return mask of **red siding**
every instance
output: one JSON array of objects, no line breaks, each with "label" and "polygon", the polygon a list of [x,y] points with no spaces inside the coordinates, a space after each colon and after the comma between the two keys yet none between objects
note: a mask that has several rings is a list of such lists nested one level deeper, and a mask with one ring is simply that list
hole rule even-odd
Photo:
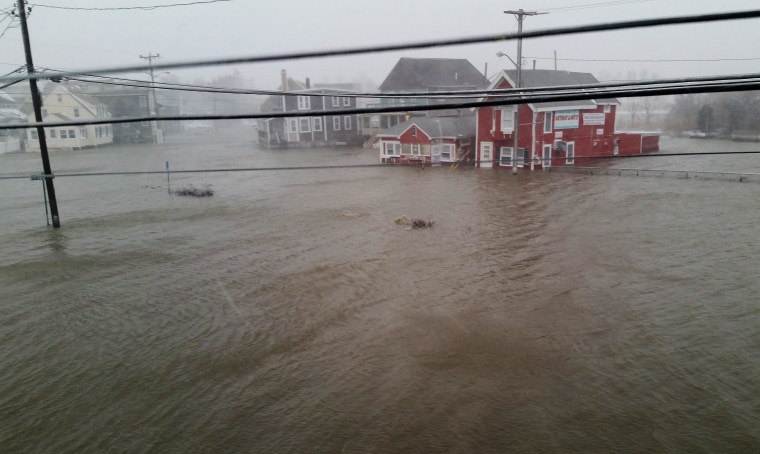
[{"label": "red siding", "polygon": [[[430,137],[426,134],[420,129],[415,126],[406,130],[400,137],[400,142],[403,144],[430,144],[431,142]],[[416,128],[416,138],[413,134],[413,129]]]}]

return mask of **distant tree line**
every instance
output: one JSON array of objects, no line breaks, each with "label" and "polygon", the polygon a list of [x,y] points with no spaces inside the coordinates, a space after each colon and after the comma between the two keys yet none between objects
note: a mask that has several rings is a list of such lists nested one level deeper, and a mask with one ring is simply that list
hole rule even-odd
[{"label": "distant tree line", "polygon": [[670,114],[665,124],[666,129],[674,132],[693,131],[698,131],[706,133],[729,134],[740,131],[760,131],[760,92],[756,91],[747,92],[681,95],[673,97],[671,104]]}]

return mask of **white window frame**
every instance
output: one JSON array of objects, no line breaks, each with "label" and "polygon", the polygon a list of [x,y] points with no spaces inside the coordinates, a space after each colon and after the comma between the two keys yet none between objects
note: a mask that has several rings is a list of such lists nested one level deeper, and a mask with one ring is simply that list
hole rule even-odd
[{"label": "white window frame", "polygon": [[565,146],[566,160],[566,164],[569,165],[573,165],[575,160],[574,151],[574,147],[575,143],[574,141],[572,142],[566,142]]},{"label": "white window frame", "polygon": [[288,127],[289,133],[298,133],[298,123],[296,119],[294,118],[289,118],[287,122],[288,122]]},{"label": "white window frame", "polygon": [[[455,150],[453,144],[440,143],[442,144],[438,144],[432,145],[432,153],[435,154],[434,149],[439,149],[442,162],[455,162]],[[444,154],[448,154],[448,157],[444,157]]]},{"label": "white window frame", "polygon": [[72,129],[70,130],[68,130],[68,135],[70,139],[76,138],[76,130]]},{"label": "white window frame", "polygon": [[61,129],[60,132],[59,137],[60,135],[60,139],[66,139],[68,138],[67,134],[67,130],[63,129]]},{"label": "white window frame", "polygon": [[392,141],[384,141],[384,148],[383,152],[386,156],[397,157],[401,156],[401,151],[402,147],[400,142],[396,141],[390,142]]},{"label": "white window frame", "polygon": [[411,155],[416,156],[421,156],[422,154],[421,144],[411,144]]},{"label": "white window frame", "polygon": [[510,108],[504,108],[499,110],[501,110],[500,132],[510,134],[514,132],[515,123],[515,110]]},{"label": "white window frame", "polygon": [[80,137],[85,138],[87,138],[87,129],[85,128],[80,128]]},{"label": "white window frame", "polygon": [[312,128],[314,132],[320,132],[323,130],[322,119],[321,117],[313,117],[313,124]]},{"label": "white window frame", "polygon": [[338,116],[333,116],[333,130],[336,131],[340,131],[341,129],[341,118]]},{"label": "white window frame", "polygon": [[56,131],[55,129],[51,129],[50,128],[49,133],[50,138],[56,138]]},{"label": "white window frame", "polygon": [[343,97],[343,106],[348,107],[350,107],[351,104],[350,97]]},{"label": "white window frame", "polygon": [[499,166],[512,166],[514,154],[514,147],[500,147],[499,150],[500,154],[499,161]]},{"label": "white window frame", "polygon": [[79,108],[74,108],[73,111],[74,117],[80,117],[80,112]]},{"label": "white window frame", "polygon": [[606,113],[610,113],[611,111],[611,105],[607,104],[606,103],[603,107],[603,112]]},{"label": "white window frame", "polygon": [[551,133],[553,129],[553,112],[544,112],[544,127],[543,132],[546,133]]},{"label": "white window frame", "polygon": [[307,96],[298,95],[297,98],[297,105],[298,110],[310,110],[310,98],[311,97]]},{"label": "white window frame", "polygon": [[48,110],[44,108],[42,110],[41,108],[41,113],[43,117],[47,116],[48,114]]},{"label": "white window frame", "polygon": [[299,127],[299,132],[302,133],[310,133],[311,131],[311,122],[309,117],[299,117],[298,121]]},{"label": "white window frame", "polygon": [[351,116],[344,116],[344,130],[350,131],[352,128],[352,120]]},{"label": "white window frame", "polygon": [[340,97],[334,96],[332,96],[332,106],[335,107],[339,107],[340,105]]}]

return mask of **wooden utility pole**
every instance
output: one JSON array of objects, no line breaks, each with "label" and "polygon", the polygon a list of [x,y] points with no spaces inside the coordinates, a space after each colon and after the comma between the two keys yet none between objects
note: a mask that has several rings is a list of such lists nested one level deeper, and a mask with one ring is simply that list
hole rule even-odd
[{"label": "wooden utility pole", "polygon": [[[27,23],[27,16],[25,0],[18,0],[17,5],[19,18],[21,26],[28,75],[31,76],[29,80],[34,113],[36,122],[40,124],[43,120],[42,113],[42,101],[37,84],[37,80],[33,76],[35,72],[31,50],[30,41]],[[41,126],[36,126],[44,174],[44,180],[48,198],[53,227],[60,228],[60,222],[53,180],[53,176],[49,158],[44,128]]]},{"label": "wooden utility pole", "polygon": [[[514,140],[514,159],[512,159],[512,173],[517,174],[517,158],[519,155],[519,144],[518,140],[519,134],[520,108],[520,104],[516,104],[516,119],[514,123],[514,132],[513,136]],[[541,13],[533,11],[525,11],[522,9],[517,10],[508,10],[503,12],[506,14],[511,14],[515,16],[518,22],[518,35],[522,34],[523,24],[523,20],[525,16],[533,16],[547,13]],[[521,86],[522,58],[522,38],[520,35],[517,42],[517,60],[516,85],[515,89],[519,90]]]}]

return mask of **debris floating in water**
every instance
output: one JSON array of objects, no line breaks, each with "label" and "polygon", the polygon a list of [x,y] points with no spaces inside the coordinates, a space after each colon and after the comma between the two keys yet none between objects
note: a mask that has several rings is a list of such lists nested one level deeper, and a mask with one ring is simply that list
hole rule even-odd
[{"label": "debris floating in water", "polygon": [[203,197],[210,197],[214,195],[214,191],[208,184],[201,187],[197,187],[191,184],[189,185],[181,187],[172,191],[172,194],[180,196],[187,196],[200,198]]},{"label": "debris floating in water", "polygon": [[427,220],[416,218],[410,218],[406,215],[402,215],[394,220],[396,225],[408,225],[415,229],[424,228],[428,228],[433,227],[434,221]]}]

